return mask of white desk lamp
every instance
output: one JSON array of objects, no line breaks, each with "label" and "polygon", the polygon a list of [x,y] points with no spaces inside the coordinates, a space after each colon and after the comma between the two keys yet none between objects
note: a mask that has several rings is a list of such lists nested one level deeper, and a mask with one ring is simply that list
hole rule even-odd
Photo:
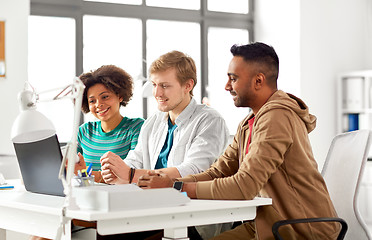
[{"label": "white desk lamp", "polygon": [[[12,127],[11,138],[13,143],[27,143],[39,141],[50,137],[57,133],[51,121],[42,114],[36,110],[36,103],[39,102],[39,95],[52,91],[61,90],[61,88],[49,90],[45,92],[36,93],[29,83],[26,82],[24,90],[19,93],[18,97],[20,104],[20,113],[17,117]],[[58,179],[61,179],[66,197],[64,206],[62,210],[62,221],[63,227],[66,219],[64,215],[65,211],[68,206],[76,206],[72,199],[72,189],[71,182],[74,172],[75,163],[77,160],[77,134],[80,121],[81,110],[83,93],[85,86],[78,77],[75,77],[72,84],[68,85],[59,92],[56,96],[51,99],[43,100],[46,101],[51,101],[68,98],[72,99],[74,102],[74,116],[72,134],[71,139],[67,146],[67,151],[63,158],[60,168]],[[64,171],[67,159],[69,159],[68,163],[67,163],[66,176],[64,176]],[[61,235],[61,228],[57,235],[57,240]]]}]

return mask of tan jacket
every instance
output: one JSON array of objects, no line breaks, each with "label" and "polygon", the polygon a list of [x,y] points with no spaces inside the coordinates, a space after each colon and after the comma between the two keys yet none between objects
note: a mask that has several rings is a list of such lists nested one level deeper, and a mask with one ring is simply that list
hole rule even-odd
[{"label": "tan jacket", "polygon": [[[256,225],[257,239],[273,239],[271,228],[274,221],[285,219],[320,217],[334,217],[336,214],[324,181],[317,168],[317,164],[314,159],[311,146],[307,134],[314,129],[316,124],[316,117],[310,114],[304,102],[294,96],[278,90],[268,100],[256,114],[253,126],[251,143],[248,154],[245,154],[249,133],[248,120],[252,115],[245,118],[240,124],[233,141],[227,148],[224,153],[209,169],[202,173],[185,177],[183,181],[197,181],[197,199],[252,199],[257,196],[272,198],[273,206],[259,207],[255,221]],[[336,225],[327,223],[315,223],[310,225],[293,225],[298,239],[334,239],[340,229]]]}]

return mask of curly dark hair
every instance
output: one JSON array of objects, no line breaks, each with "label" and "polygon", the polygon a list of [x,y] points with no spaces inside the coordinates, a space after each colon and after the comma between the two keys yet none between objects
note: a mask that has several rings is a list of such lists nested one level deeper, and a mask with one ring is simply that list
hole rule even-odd
[{"label": "curly dark hair", "polygon": [[89,112],[89,107],[87,93],[89,88],[97,84],[103,84],[105,87],[113,92],[123,99],[120,105],[122,106],[126,106],[131,98],[133,94],[133,80],[131,76],[124,70],[116,66],[112,65],[104,65],[99,68],[93,71],[81,74],[79,77],[85,86],[82,102],[82,110],[85,114]]}]

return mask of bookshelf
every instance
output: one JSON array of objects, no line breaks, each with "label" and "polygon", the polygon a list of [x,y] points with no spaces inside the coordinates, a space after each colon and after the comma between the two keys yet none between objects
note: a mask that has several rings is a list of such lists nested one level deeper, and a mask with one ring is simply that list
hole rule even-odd
[{"label": "bookshelf", "polygon": [[338,115],[337,132],[340,133],[360,129],[372,129],[372,70],[368,70],[364,71],[347,72],[339,75],[338,80],[338,102],[337,100]]}]

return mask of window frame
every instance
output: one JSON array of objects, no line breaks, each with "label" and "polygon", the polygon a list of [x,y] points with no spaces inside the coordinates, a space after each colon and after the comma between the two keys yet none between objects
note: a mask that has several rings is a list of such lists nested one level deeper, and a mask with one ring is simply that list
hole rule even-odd
[{"label": "window frame", "polygon": [[[248,0],[249,8],[248,14],[217,12],[207,10],[207,0],[200,0],[200,10],[191,10],[157,7],[147,6],[144,0],[141,5],[133,5],[112,3],[96,2],[92,2],[80,0],[31,0],[30,10],[31,15],[64,17],[75,18],[76,28],[76,55],[75,68],[77,77],[83,72],[83,15],[89,15],[108,16],[115,17],[136,18],[142,20],[142,58],[145,59],[147,54],[146,47],[147,32],[146,27],[147,20],[153,19],[173,21],[194,22],[200,24],[200,35],[201,57],[200,62],[201,66],[200,73],[201,95],[200,102],[204,97],[208,97],[208,93],[207,89],[208,83],[208,27],[214,27],[247,29],[249,34],[248,39],[254,39],[253,19],[254,11],[253,0]],[[143,117],[147,119],[147,99],[143,98]],[[145,60],[142,64],[142,75],[147,79],[147,71],[148,67]]]}]

